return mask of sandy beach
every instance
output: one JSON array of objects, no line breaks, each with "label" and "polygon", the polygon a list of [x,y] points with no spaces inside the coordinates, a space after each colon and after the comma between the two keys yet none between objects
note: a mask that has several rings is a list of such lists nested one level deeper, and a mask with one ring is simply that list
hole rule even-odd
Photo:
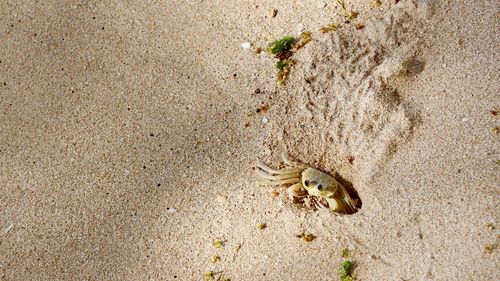
[{"label": "sandy beach", "polygon": [[[0,0],[0,280],[340,280],[339,268],[346,259],[354,264],[349,274],[355,280],[500,280],[499,231],[500,133],[499,1],[354,1],[316,0],[294,1],[26,1]],[[294,203],[288,196],[287,186],[273,186],[259,178],[255,171],[258,159],[277,169],[285,166],[280,156],[285,152],[292,159],[331,175],[359,199],[357,212],[347,215]],[[302,43],[307,33],[312,40],[285,55],[287,76],[281,86],[277,58],[266,51],[270,43],[289,34]],[[309,233],[314,239],[303,239]]]}]

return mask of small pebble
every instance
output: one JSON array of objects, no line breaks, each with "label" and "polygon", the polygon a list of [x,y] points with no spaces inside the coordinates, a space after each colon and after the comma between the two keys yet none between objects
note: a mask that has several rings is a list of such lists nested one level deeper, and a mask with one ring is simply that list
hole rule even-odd
[{"label": "small pebble", "polygon": [[464,117],[463,119],[462,117],[462,122],[468,122],[470,119],[468,117]]},{"label": "small pebble", "polygon": [[266,124],[267,122],[268,124],[269,119],[265,117],[262,118],[262,123]]},{"label": "small pebble", "polygon": [[176,209],[174,208],[167,208],[167,213],[172,214],[176,212]]},{"label": "small pebble", "polygon": [[249,42],[245,42],[241,44],[242,48],[246,49],[250,49],[251,48],[251,44]]}]

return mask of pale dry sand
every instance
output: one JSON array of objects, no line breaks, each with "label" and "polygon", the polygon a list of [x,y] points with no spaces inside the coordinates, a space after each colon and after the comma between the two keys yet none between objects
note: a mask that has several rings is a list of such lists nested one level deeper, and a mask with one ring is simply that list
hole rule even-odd
[{"label": "pale dry sand", "polygon": [[[335,1],[53,1],[45,2],[1,0],[0,11],[0,280],[202,280],[204,271],[220,271],[232,280],[336,280],[342,249],[349,247],[358,280],[499,280],[498,241],[499,200],[499,134],[494,132],[500,120],[489,111],[499,111],[499,3],[494,1],[386,1],[376,10],[370,1],[346,1],[347,8],[359,11],[358,19],[327,35],[317,32],[321,26],[341,20]],[[260,185],[252,169],[258,157],[275,166],[284,145],[292,158],[341,177],[355,188],[364,204],[357,214],[340,216],[326,211],[308,211],[284,199],[284,189]],[[285,87],[276,87],[273,57],[241,48],[243,41],[264,47],[272,39],[302,30],[312,31],[314,40],[294,55],[297,62]],[[318,238],[308,244],[295,236],[306,230]],[[217,238],[226,241],[222,249],[215,249],[212,244]],[[262,105],[270,106],[268,112],[254,112]],[[282,193],[274,200],[269,194],[272,189]],[[212,264],[211,256],[219,255],[222,261]],[[265,230],[256,230],[257,223],[267,223]],[[354,27],[364,22],[364,30]],[[273,7],[279,12],[271,18]]]}]

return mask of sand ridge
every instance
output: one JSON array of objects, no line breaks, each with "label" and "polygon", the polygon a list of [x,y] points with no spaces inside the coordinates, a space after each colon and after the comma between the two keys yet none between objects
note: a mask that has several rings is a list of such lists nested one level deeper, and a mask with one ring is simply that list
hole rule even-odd
[{"label": "sand ridge", "polygon": [[418,117],[410,105],[406,104],[395,88],[391,87],[389,80],[397,76],[403,77],[417,74],[408,67],[419,63],[415,56],[423,30],[420,20],[415,16],[430,8],[426,5],[420,7],[410,2],[406,2],[387,13],[376,15],[366,21],[366,29],[361,31],[343,26],[338,31],[323,35],[317,35],[318,38],[297,53],[298,66],[294,66],[288,85],[278,90],[279,95],[283,96],[275,106],[286,109],[272,119],[274,128],[280,128],[269,142],[269,150],[280,149],[272,143],[281,143],[300,161],[306,162],[332,173],[342,172],[336,176],[356,182],[362,197],[373,200],[375,194],[366,189],[366,185],[384,162],[389,161],[395,150],[409,138],[414,126],[418,124]]}]

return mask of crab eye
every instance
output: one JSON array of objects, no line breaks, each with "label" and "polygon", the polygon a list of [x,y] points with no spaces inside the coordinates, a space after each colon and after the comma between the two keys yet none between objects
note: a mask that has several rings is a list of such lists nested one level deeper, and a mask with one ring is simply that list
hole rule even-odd
[{"label": "crab eye", "polygon": [[317,187],[318,190],[322,190],[322,186],[320,183]]},{"label": "crab eye", "polygon": [[309,184],[309,180],[305,180],[304,183],[307,187]]}]

